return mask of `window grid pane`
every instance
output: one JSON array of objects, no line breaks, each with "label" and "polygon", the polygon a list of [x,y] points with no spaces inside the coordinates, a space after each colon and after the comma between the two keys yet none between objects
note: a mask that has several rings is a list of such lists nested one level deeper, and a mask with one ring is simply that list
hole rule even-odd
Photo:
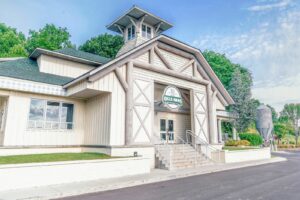
[{"label": "window grid pane", "polygon": [[132,39],[135,38],[135,26],[132,26]]},{"label": "window grid pane", "polygon": [[36,99],[32,99],[31,101],[29,115],[28,124],[28,128],[33,129],[48,129],[53,130],[62,129],[64,130],[69,129],[73,129],[73,121],[74,105],[69,103],[63,103],[52,101],[40,100]]},{"label": "window grid pane", "polygon": [[147,38],[150,39],[151,39],[151,28],[149,27],[147,27]]},{"label": "window grid pane", "polygon": [[146,37],[146,27],[143,23],[142,28],[142,37]]}]

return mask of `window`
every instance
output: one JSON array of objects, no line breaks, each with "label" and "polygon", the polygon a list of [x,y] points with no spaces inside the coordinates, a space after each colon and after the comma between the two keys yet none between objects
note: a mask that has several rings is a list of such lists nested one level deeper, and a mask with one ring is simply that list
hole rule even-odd
[{"label": "window", "polygon": [[144,37],[150,39],[152,38],[152,28],[150,26],[143,24],[142,25],[142,37]]},{"label": "window", "polygon": [[128,40],[134,39],[132,38],[135,38],[135,26],[134,25],[130,26],[127,30],[128,38]]},{"label": "window", "polygon": [[44,105],[44,100],[41,100],[33,99],[32,98],[30,107],[29,122],[29,127],[32,128],[32,127],[39,128],[43,128],[43,123],[42,123],[44,119],[45,106]]},{"label": "window", "polygon": [[46,117],[45,128],[48,129],[58,129],[59,127],[60,116],[59,115],[60,107],[60,103],[58,102],[54,102],[48,101],[47,104]]},{"label": "window", "polygon": [[74,105],[72,104],[66,103],[62,103],[61,116],[61,127],[59,128],[66,129],[72,129],[73,127],[73,113]]},{"label": "window", "polygon": [[28,128],[39,129],[50,129],[54,130],[59,129],[73,129],[73,119],[74,105],[72,104],[59,102],[42,100],[36,99],[32,99],[31,101],[29,115]]}]

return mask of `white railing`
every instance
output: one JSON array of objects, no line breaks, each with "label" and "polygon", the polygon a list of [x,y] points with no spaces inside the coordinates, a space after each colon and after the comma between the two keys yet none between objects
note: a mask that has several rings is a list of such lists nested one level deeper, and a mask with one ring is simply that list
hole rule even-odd
[{"label": "white railing", "polygon": [[187,130],[186,133],[186,137],[187,143],[188,143],[195,148],[196,151],[203,154],[209,159],[215,162],[221,162],[221,153],[222,151],[216,148],[212,145],[208,143],[208,142],[204,140],[199,136],[195,135],[191,130]]},{"label": "white railing", "polygon": [[71,130],[75,127],[74,126],[73,122],[58,122],[52,121],[34,120],[28,120],[28,129],[38,129],[55,130]]}]

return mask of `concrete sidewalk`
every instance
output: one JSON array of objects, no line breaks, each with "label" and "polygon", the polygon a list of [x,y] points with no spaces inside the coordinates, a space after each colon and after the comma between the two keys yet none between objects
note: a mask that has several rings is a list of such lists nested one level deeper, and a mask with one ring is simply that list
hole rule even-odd
[{"label": "concrete sidewalk", "polygon": [[53,185],[45,187],[40,187],[0,192],[0,200],[13,200],[18,199],[29,200],[38,199],[40,200],[57,198],[96,192],[118,189],[126,187],[130,187],[139,185],[144,184],[157,182],[164,181],[191,176],[199,175],[228,170],[240,168],[260,165],[273,163],[277,162],[286,161],[286,158],[279,157],[276,157],[266,160],[248,162],[229,164],[221,164],[210,166],[204,166],[200,168],[186,169],[182,170],[170,171],[165,170],[155,169],[149,174],[126,177],[114,179],[100,180],[91,181],[57,185]]}]

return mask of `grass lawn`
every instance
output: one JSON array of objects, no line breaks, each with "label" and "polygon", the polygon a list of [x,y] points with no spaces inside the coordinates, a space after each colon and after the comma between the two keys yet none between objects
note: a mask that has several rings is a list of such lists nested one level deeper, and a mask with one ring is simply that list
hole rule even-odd
[{"label": "grass lawn", "polygon": [[223,150],[235,151],[240,150],[244,150],[255,149],[259,149],[259,147],[248,147],[250,146],[244,147],[240,147],[230,146],[227,146],[223,147]]},{"label": "grass lawn", "polygon": [[99,153],[54,153],[50,154],[36,154],[24,155],[4,156],[0,156],[0,164],[12,164],[31,163],[49,162],[64,161],[87,160],[104,159],[112,158],[108,155]]}]

